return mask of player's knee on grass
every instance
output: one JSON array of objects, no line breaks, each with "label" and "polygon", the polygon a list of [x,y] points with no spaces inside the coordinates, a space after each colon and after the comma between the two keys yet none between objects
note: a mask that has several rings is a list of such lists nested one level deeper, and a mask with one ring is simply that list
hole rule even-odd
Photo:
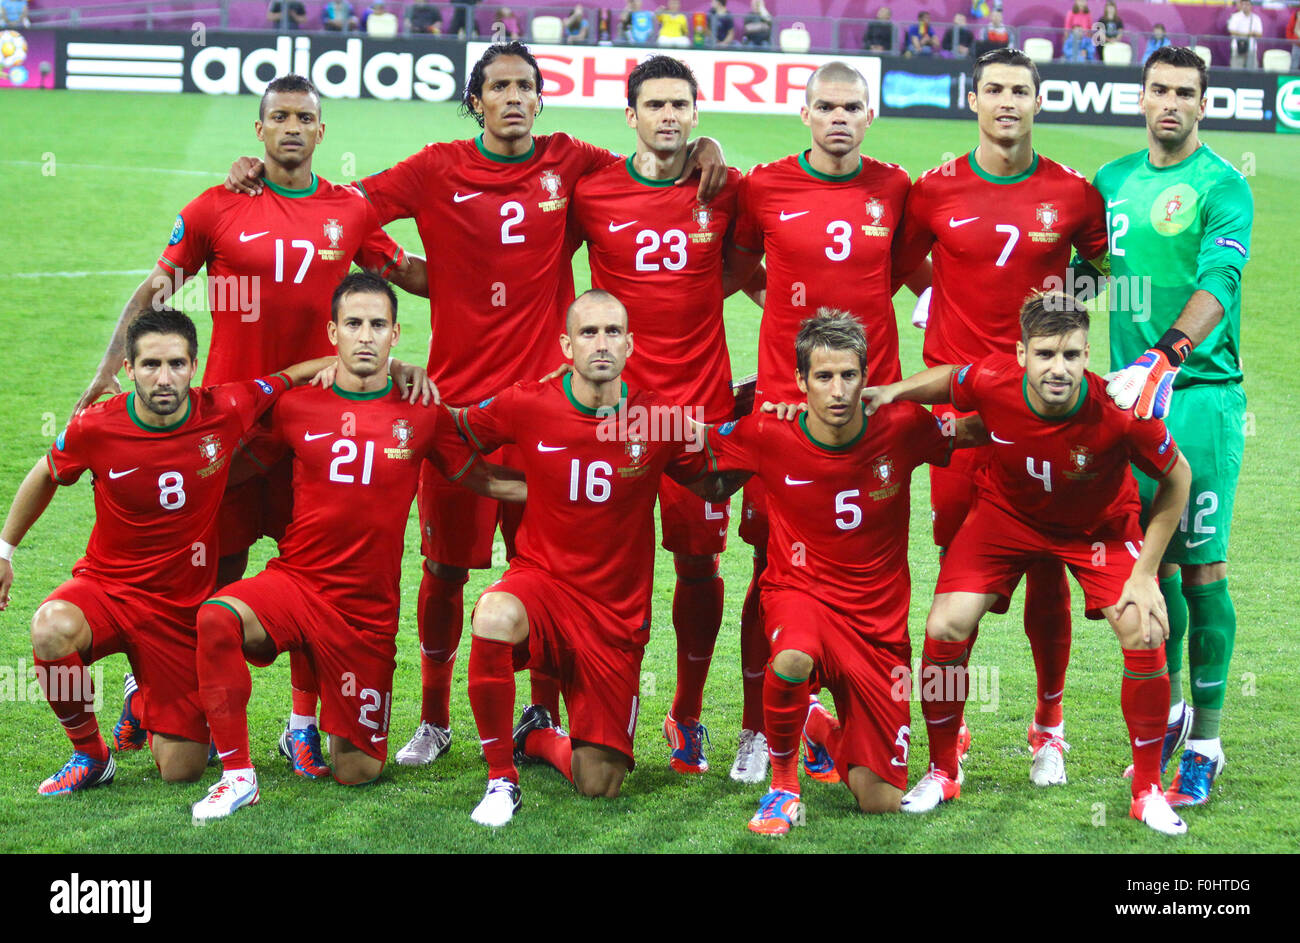
[{"label": "player's knee on grass", "polygon": [[1204,564],[1186,564],[1182,566],[1182,583],[1184,587],[1208,585],[1227,578],[1227,566],[1226,561]]},{"label": "player's knee on grass", "polygon": [[517,645],[528,637],[528,619],[526,610],[520,600],[510,593],[495,592],[483,595],[475,607],[472,619],[472,631],[475,636]]},{"label": "player's knee on grass", "polygon": [[444,581],[465,584],[468,579],[469,571],[465,568],[452,566],[432,561],[426,561],[425,566],[434,577]]},{"label": "player's knee on grass", "polygon": [[199,781],[206,772],[209,749],[209,744],[155,733],[152,738],[151,749],[155,763],[164,782],[190,783]]},{"label": "player's knee on grass", "polygon": [[46,660],[51,660],[64,657],[77,650],[88,655],[91,642],[91,630],[82,612],[77,606],[62,600],[52,600],[43,604],[33,616],[31,627],[31,642],[36,657]]},{"label": "player's knee on grass", "polygon": [[363,752],[349,741],[341,737],[330,735],[330,749],[334,779],[342,785],[353,786],[368,784],[378,778],[384,766],[382,761]]},{"label": "player's knee on grass", "polygon": [[801,682],[809,677],[813,669],[814,661],[810,655],[794,649],[790,649],[776,653],[772,659],[772,669],[783,678]]},{"label": "player's knee on grass", "polygon": [[716,577],[719,571],[717,555],[692,555],[679,553],[674,555],[674,563],[676,575],[679,581],[690,582],[704,582],[709,581]]},{"label": "player's knee on grass", "polygon": [[615,798],[619,796],[622,784],[627,772],[627,757],[620,752],[608,747],[592,744],[574,744],[571,765],[574,787],[583,796]]},{"label": "player's knee on grass", "polygon": [[847,785],[857,801],[861,811],[868,814],[880,814],[900,811],[903,790],[885,781],[866,766],[852,766],[849,771]]}]

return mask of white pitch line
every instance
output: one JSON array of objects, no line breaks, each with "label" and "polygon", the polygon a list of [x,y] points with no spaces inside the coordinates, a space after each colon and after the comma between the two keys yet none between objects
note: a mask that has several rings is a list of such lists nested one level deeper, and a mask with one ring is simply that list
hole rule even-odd
[{"label": "white pitch line", "polygon": [[[55,169],[61,167],[122,172],[145,172],[153,174],[165,174],[189,176],[201,176],[211,178],[220,176],[220,171],[203,171],[166,168],[153,168],[145,167],[104,165],[58,162],[56,158]],[[0,164],[14,166],[37,167],[44,167],[49,162],[39,161],[3,160]]]},{"label": "white pitch line", "polygon": [[0,272],[0,279],[7,278],[69,278],[119,276],[138,276],[147,274],[153,269],[135,269],[131,270],[93,271],[66,271],[44,272],[31,272],[4,274]]}]

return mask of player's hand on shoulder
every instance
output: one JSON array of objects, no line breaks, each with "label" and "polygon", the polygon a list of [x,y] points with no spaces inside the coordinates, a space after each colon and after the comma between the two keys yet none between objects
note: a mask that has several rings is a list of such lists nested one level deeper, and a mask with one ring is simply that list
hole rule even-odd
[{"label": "player's hand on shoulder", "polygon": [[697,198],[702,203],[708,203],[722,191],[726,183],[728,170],[721,146],[715,139],[708,137],[701,137],[696,139],[691,148],[682,174],[677,183],[689,180],[696,169],[700,170],[700,180],[697,190]]},{"label": "player's hand on shoulder", "polygon": [[441,403],[440,396],[436,386],[423,367],[394,359],[390,362],[390,375],[399,389],[404,391],[404,398],[413,405],[419,401],[422,406]]},{"label": "player's hand on shoulder", "polygon": [[319,371],[314,375],[310,381],[309,385],[315,386],[319,386],[324,389],[332,387],[335,381],[337,372],[338,362],[336,357],[330,364]]},{"label": "player's hand on shoulder", "polygon": [[97,373],[86,390],[82,393],[75,406],[72,413],[74,417],[89,406],[106,394],[114,396],[121,392],[120,384],[115,373],[111,375],[106,375],[102,373]]},{"label": "player's hand on shoulder", "polygon": [[540,378],[538,383],[545,383],[563,376],[571,371],[571,365],[567,362],[562,364],[550,373]]},{"label": "player's hand on shoulder", "polygon": [[866,416],[872,416],[880,407],[892,403],[894,399],[891,388],[887,386],[869,386],[862,390],[861,396]]},{"label": "player's hand on shoulder", "polygon": [[261,193],[263,188],[262,181],[264,170],[264,164],[262,160],[256,157],[248,156],[240,156],[232,165],[224,185],[227,190],[237,193],[242,193],[255,196]]},{"label": "player's hand on shoulder", "polygon": [[761,411],[765,413],[774,414],[778,420],[787,421],[792,421],[802,412],[807,410],[806,402],[795,404],[782,402],[774,403],[769,401],[762,404]]}]

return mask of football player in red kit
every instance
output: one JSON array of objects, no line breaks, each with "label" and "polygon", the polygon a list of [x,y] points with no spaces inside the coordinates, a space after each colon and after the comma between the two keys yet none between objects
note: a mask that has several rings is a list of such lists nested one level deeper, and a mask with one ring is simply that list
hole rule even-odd
[{"label": "football player in red kit", "polygon": [[463,444],[447,408],[412,405],[395,388],[384,367],[398,335],[395,293],[378,275],[359,271],[342,280],[333,297],[329,337],[339,350],[338,368],[333,388],[313,388],[285,398],[273,412],[272,439],[293,452],[294,514],[276,556],[259,575],[227,586],[198,611],[199,694],[223,768],[223,776],[192,809],[195,825],[227,816],[260,798],[248,746],[247,706],[252,684],[245,660],[264,667],[285,651],[302,650],[321,685],[323,729],[330,733],[334,778],[343,784],[358,784],[376,779],[386,759],[404,530],[424,459],[431,460],[446,478],[504,500],[524,500],[523,482],[501,480]]},{"label": "football player in red kit", "polygon": [[[724,258],[736,214],[740,172],[730,168],[723,191],[707,203],[700,201],[694,187],[674,186],[684,172],[688,140],[698,121],[696,78],[685,62],[656,54],[639,63],[628,78],[627,122],[637,133],[635,154],[578,181],[569,215],[574,243],[587,242],[593,287],[608,291],[622,301],[636,330],[637,356],[629,360],[623,374],[634,389],[653,390],[675,404],[687,407],[698,422],[717,423],[730,419],[735,408],[723,317]],[[709,504],[670,478],[662,478],[659,497],[663,548],[673,553],[677,578],[673,600],[673,622],[677,638],[677,689],[663,729],[672,749],[670,767],[680,773],[703,773],[709,768],[703,749],[705,730],[700,721],[704,688],[722,616],[723,584],[718,572],[718,554],[725,548],[730,503]]]},{"label": "football player in red kit", "polygon": [[[640,667],[649,632],[654,550],[653,509],[663,473],[682,483],[700,478],[704,470],[681,408],[669,406],[658,394],[629,389],[621,380],[624,362],[634,350],[625,309],[613,296],[595,288],[572,302],[559,346],[574,369],[560,378],[516,385],[457,416],[466,438],[483,454],[513,442],[527,474],[529,495],[510,569],[484,592],[474,610],[468,691],[489,768],[487,792],[471,818],[484,826],[505,826],[520,804],[516,758],[544,758],[586,795],[616,796],[633,761],[633,742],[639,705]],[[569,715],[571,736],[557,726],[544,706],[529,706],[513,732],[515,669],[538,666],[559,677]],[[675,414],[681,418],[664,424],[655,419]]]},{"label": "football player in red kit", "polygon": [[[799,402],[802,396],[795,382],[794,340],[802,320],[822,306],[862,313],[868,341],[869,375],[883,383],[899,378],[898,339],[891,299],[892,249],[902,219],[910,178],[904,168],[863,156],[859,149],[874,116],[865,79],[844,62],[830,62],[818,68],[809,79],[801,118],[811,131],[811,147],[801,153],[753,168],[743,179],[739,197],[740,211],[731,263],[741,282],[766,257],[766,288],[759,340],[756,402]],[[754,575],[742,609],[741,632],[744,694],[743,731],[762,731],[762,695],[767,649],[759,616],[758,578],[766,565],[767,521],[761,480],[752,479],[745,489],[739,535],[754,547]],[[756,755],[737,757],[736,764],[763,774],[761,745]],[[759,740],[742,734],[742,746]]]},{"label": "football player in red kit", "polygon": [[169,781],[196,781],[206,765],[210,739],[198,698],[194,625],[196,610],[215,586],[218,510],[238,443],[282,392],[328,366],[333,358],[318,359],[260,379],[190,389],[198,363],[196,329],[187,315],[168,309],[146,310],[131,322],[124,339],[125,370],[135,389],[79,412],[19,487],[0,536],[0,610],[9,604],[13,549],[42,514],[60,485],[72,485],[88,470],[94,478],[95,524],[84,557],[73,567],[73,577],[51,593],[32,618],[33,657],[44,692],[75,749],[69,763],[39,786],[40,795],[60,795],[111,782],[116,770],[93,709],[94,692],[87,666],[110,654],[125,651],[143,697],[141,720],[162,779]]},{"label": "football player in red kit", "polygon": [[[983,55],[976,63],[968,102],[978,119],[979,144],[972,152],[924,173],[910,189],[896,266],[907,273],[933,253],[932,289],[923,352],[927,365],[971,362],[993,353],[1012,353],[1020,332],[1014,316],[1031,292],[1060,287],[1066,274],[1072,245],[1085,260],[1104,256],[1107,250],[1106,210],[1099,192],[1078,173],[1035,152],[1031,138],[1034,117],[1041,106],[1038,72],[1033,62],[1019,50],[1001,48]],[[1062,701],[1071,643],[1069,590],[1063,565],[1046,557],[1027,570],[1024,621],[1037,672],[1037,704],[1028,737],[1033,756],[1029,779],[1039,786],[1065,783]],[[930,468],[934,540],[942,556],[974,501],[975,473],[996,445],[956,455],[948,468]],[[935,406],[936,415],[953,413],[951,404]],[[963,753],[970,735],[963,733]]]},{"label": "football player in red kit", "polygon": [[[1158,564],[1186,503],[1192,472],[1161,420],[1142,421],[1111,403],[1098,376],[1088,372],[1088,314],[1072,296],[1049,292],[1032,297],[1021,309],[1021,338],[1015,355],[994,353],[965,366],[938,365],[899,383],[868,391],[869,408],[902,400],[927,403],[950,402],[958,411],[979,413],[991,439],[992,456],[976,473],[976,499],[943,561],[926,630],[920,689],[930,745],[930,770],[902,800],[904,812],[925,812],[960,795],[961,771],[956,740],[966,699],[968,640],[986,611],[1005,611],[1012,591],[1034,560],[1049,556],[1068,567],[1082,586],[1089,618],[1105,617],[1121,642],[1124,664],[1120,698],[1136,771],[1132,785],[1131,815],[1160,832],[1181,835],[1187,828],[1165,801],[1159,773],[1169,685],[1163,642],[1168,620],[1156,579]],[[1138,493],[1130,461],[1160,483],[1144,534],[1140,524]]]}]

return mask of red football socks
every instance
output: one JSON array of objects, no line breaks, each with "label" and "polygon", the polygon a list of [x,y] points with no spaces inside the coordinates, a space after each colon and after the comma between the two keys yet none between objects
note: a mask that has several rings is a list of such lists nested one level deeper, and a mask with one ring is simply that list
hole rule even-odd
[{"label": "red football socks", "polygon": [[422,694],[421,720],[443,728],[450,728],[450,696],[454,664],[463,628],[463,589],[468,577],[451,580],[443,579],[430,572],[426,561],[419,589],[417,607],[417,628],[419,632]]},{"label": "red football socks", "polygon": [[764,731],[764,714],[763,695],[766,666],[770,652],[770,646],[765,634],[761,613],[759,583],[759,578],[766,566],[766,555],[756,551],[754,556],[753,575],[741,610],[740,633],[743,701],[742,729],[760,732]]},{"label": "red football socks", "polygon": [[551,675],[529,669],[531,704],[542,706],[547,710],[555,724],[562,724],[562,717],[560,711],[560,691],[558,679]]},{"label": "red football socks", "polygon": [[526,755],[541,759],[555,768],[572,783],[572,744],[570,738],[555,728],[532,730],[525,739],[524,747]]},{"label": "red football socks", "polygon": [[224,770],[252,769],[247,720],[247,705],[251,695],[251,678],[243,653],[243,632],[241,619],[228,605],[209,601],[199,607],[197,621],[197,659],[200,702],[205,712],[212,737]]},{"label": "red football socks", "polygon": [[515,689],[513,665],[513,646],[506,642],[473,636],[471,646],[468,689],[470,702],[489,769],[489,778],[505,778],[518,783],[518,773],[513,760],[513,732]]},{"label": "red football socks", "polygon": [[769,665],[765,674],[763,693],[765,725],[771,764],[771,787],[799,794],[798,768],[800,739],[808,711],[809,685],[807,679],[796,682],[781,677]]},{"label": "red football socks", "polygon": [[685,562],[678,559],[676,563],[677,578],[673,602],[673,621],[677,642],[677,684],[671,714],[681,722],[690,725],[698,723],[701,712],[705,685],[723,614],[723,582],[717,574],[718,567],[716,559]]},{"label": "red football socks", "polygon": [[1035,722],[1040,728],[1055,727],[1063,722],[1062,703],[1066,672],[1069,664],[1071,639],[1070,596],[1064,565],[1053,558],[1036,563],[1027,570],[1024,623],[1036,669],[1037,695]]},{"label": "red football socks", "polygon": [[303,717],[315,717],[317,713],[318,699],[318,682],[309,658],[302,651],[290,650],[289,655],[291,687],[292,712]]},{"label": "red football socks", "polygon": [[1132,748],[1134,771],[1131,788],[1134,798],[1152,785],[1161,783],[1160,760],[1168,713],[1169,681],[1164,644],[1156,648],[1136,650],[1123,649],[1124,667],[1121,691],[1121,708],[1128,730]]},{"label": "red football socks", "polygon": [[100,732],[96,715],[93,711],[94,693],[92,678],[79,653],[75,651],[57,659],[47,660],[33,655],[39,683],[46,698],[76,750],[87,754],[96,760],[103,762],[109,758],[108,747]]},{"label": "red football socks", "polygon": [[927,724],[931,764],[951,778],[957,777],[958,767],[957,737],[962,721],[967,694],[967,665],[970,653],[967,641],[939,641],[926,636],[923,649],[920,684],[922,713]]}]

